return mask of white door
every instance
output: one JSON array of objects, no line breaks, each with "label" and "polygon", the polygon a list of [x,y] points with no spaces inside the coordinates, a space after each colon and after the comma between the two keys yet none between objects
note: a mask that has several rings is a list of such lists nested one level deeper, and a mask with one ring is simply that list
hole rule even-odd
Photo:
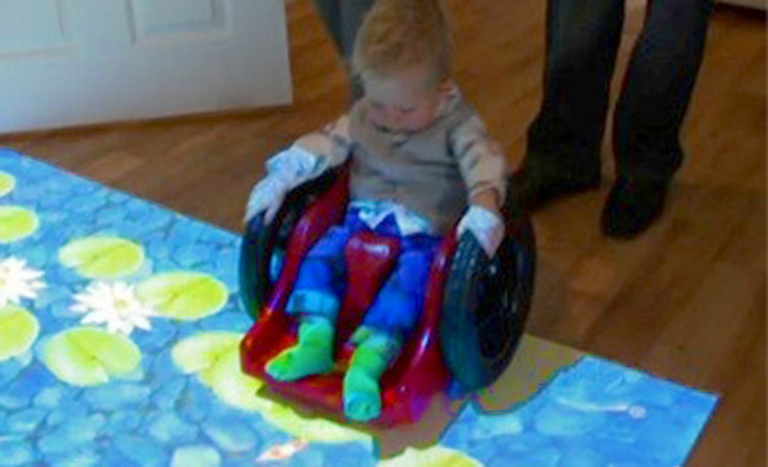
[{"label": "white door", "polygon": [[0,0],[0,133],[122,120],[281,104],[291,101],[284,0]]}]

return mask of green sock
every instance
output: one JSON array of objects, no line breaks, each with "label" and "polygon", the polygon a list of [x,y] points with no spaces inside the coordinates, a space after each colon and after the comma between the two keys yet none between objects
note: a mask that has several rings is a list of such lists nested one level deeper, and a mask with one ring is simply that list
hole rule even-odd
[{"label": "green sock", "polygon": [[325,373],[333,369],[333,349],[334,329],[329,320],[322,318],[303,319],[299,326],[298,344],[285,350],[268,362],[266,372],[277,381],[293,381],[311,375]]},{"label": "green sock", "polygon": [[400,345],[397,340],[382,333],[377,332],[372,334],[359,344],[352,357],[351,363],[344,379],[344,413],[347,418],[357,421],[366,422],[379,417],[381,410],[381,399],[379,379],[387,367],[389,362],[399,349]]}]

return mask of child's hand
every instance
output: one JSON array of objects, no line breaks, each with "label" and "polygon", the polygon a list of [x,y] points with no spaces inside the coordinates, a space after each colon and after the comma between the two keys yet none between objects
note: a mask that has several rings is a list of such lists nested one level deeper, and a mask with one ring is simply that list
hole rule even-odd
[{"label": "child's hand", "polygon": [[266,211],[265,221],[268,225],[277,213],[287,193],[305,180],[317,176],[324,168],[320,159],[301,147],[294,145],[286,150],[282,151],[268,160],[266,165],[268,176],[255,185],[250,195],[246,211],[245,222],[249,222],[254,216]]},{"label": "child's hand", "polygon": [[257,215],[266,211],[265,216],[265,224],[271,223],[281,206],[290,187],[285,181],[278,177],[269,176],[256,184],[251,193],[248,202],[244,221],[247,223]]},{"label": "child's hand", "polygon": [[459,238],[466,231],[470,231],[478,241],[490,259],[494,256],[503,239],[505,229],[503,219],[497,214],[481,206],[473,205],[469,209],[465,214],[458,225],[457,232]]}]

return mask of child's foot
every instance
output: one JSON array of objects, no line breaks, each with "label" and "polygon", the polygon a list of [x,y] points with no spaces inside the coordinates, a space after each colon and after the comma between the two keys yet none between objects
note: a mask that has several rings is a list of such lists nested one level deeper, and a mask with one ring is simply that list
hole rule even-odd
[{"label": "child's foot", "polygon": [[381,400],[379,383],[377,378],[373,378],[369,375],[362,371],[350,369],[345,376],[344,381],[344,414],[349,419],[361,422],[366,422],[378,418],[381,412]]},{"label": "child's foot", "polygon": [[344,404],[344,414],[349,419],[362,422],[366,422],[379,417],[381,413],[381,399],[379,379],[387,367],[389,362],[401,347],[397,340],[378,331],[370,332],[356,332],[357,348],[354,353],[348,370],[345,376],[343,388]]},{"label": "child's foot", "polygon": [[277,381],[293,381],[307,376],[329,372],[333,367],[333,341],[334,331],[332,325],[326,320],[308,320],[300,323],[298,344],[284,351],[267,363],[266,372]]}]

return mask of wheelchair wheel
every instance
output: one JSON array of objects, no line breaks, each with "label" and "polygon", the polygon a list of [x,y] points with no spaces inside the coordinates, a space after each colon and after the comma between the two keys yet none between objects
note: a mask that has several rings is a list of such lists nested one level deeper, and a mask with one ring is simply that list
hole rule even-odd
[{"label": "wheelchair wheel", "polygon": [[270,283],[261,279],[268,277],[269,257],[271,253],[270,247],[272,232],[270,228],[264,224],[263,215],[258,215],[249,221],[241,244],[239,262],[240,295],[245,309],[252,318],[256,319],[258,312],[266,296]]},{"label": "wheelchair wheel", "polygon": [[256,216],[247,225],[240,249],[239,268],[240,293],[245,309],[253,319],[257,319],[259,311],[271,291],[274,278],[279,275],[280,259],[284,254],[291,232],[307,207],[321,194],[327,190],[337,175],[337,171],[332,171],[291,191],[271,224],[265,225],[263,215]]},{"label": "wheelchair wheel", "polygon": [[470,233],[465,233],[460,240],[452,262],[444,293],[440,327],[441,346],[446,363],[454,379],[464,391],[472,391],[489,386],[502,374],[509,364],[520,341],[529,312],[534,284],[535,266],[535,246],[532,228],[528,219],[522,216],[510,223],[506,237],[493,259],[488,259],[482,248]]}]

